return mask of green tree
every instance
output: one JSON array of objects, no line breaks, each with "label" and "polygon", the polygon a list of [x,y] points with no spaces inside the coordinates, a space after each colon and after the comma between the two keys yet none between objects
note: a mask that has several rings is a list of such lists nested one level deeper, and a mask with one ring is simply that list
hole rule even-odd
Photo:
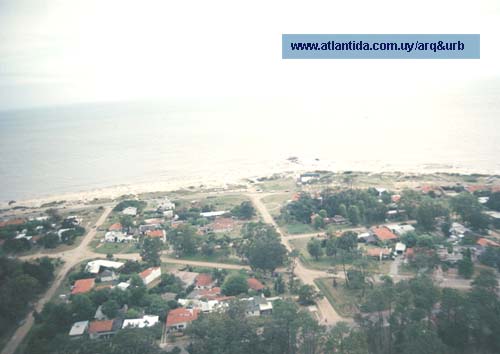
[{"label": "green tree", "polygon": [[346,205],[342,203],[341,205],[340,203],[338,210],[338,214],[346,218],[348,217]]},{"label": "green tree", "polygon": [[474,265],[471,258],[471,254],[469,249],[468,249],[464,252],[463,257],[463,259],[458,262],[458,273],[462,276],[467,279],[471,278],[474,272]]},{"label": "green tree", "polygon": [[351,205],[348,209],[348,217],[352,225],[357,225],[360,223],[361,219],[359,208],[355,205]]},{"label": "green tree", "polygon": [[182,256],[187,255],[195,255],[198,244],[198,240],[196,236],[196,229],[189,225],[185,224],[178,227],[169,231],[168,235],[168,239],[177,254]]},{"label": "green tree", "polygon": [[115,300],[108,300],[102,304],[102,306],[101,310],[104,315],[111,319],[115,318],[117,316],[119,308],[120,308],[118,304]]},{"label": "green tree", "polygon": [[323,254],[323,250],[321,246],[321,242],[316,238],[312,238],[308,241],[307,245],[307,249],[310,255],[316,259],[317,262],[319,259]]},{"label": "green tree", "polygon": [[317,299],[317,294],[313,287],[310,285],[303,285],[299,288],[298,292],[299,300],[298,300],[300,304],[305,305],[309,305],[314,304],[316,297]]},{"label": "green tree", "polygon": [[243,201],[240,205],[233,208],[231,212],[233,215],[240,219],[244,219],[248,220],[252,218],[255,214],[255,209],[252,204],[252,203],[248,201]]},{"label": "green tree", "polygon": [[222,291],[225,295],[230,296],[238,295],[242,293],[246,293],[248,290],[248,285],[247,280],[245,276],[241,274],[234,274],[227,277],[226,278],[221,288]]},{"label": "green tree", "polygon": [[91,319],[94,315],[97,307],[93,304],[88,295],[84,294],[79,294],[72,297],[71,306],[72,312],[74,316],[74,321],[81,321]]},{"label": "green tree", "polygon": [[143,261],[152,266],[159,266],[161,263],[160,257],[160,253],[162,248],[162,241],[157,238],[152,238],[146,237],[143,241],[141,252],[141,257]]}]

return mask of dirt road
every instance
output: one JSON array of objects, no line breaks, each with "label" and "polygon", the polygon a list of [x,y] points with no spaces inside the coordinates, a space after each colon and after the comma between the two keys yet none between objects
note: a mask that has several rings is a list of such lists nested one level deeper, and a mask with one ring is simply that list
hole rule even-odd
[{"label": "dirt road", "polygon": [[[286,237],[282,231],[276,223],[264,204],[262,203],[261,198],[266,195],[252,193],[247,195],[250,199],[257,210],[260,214],[264,222],[271,224],[275,227],[281,238],[282,243],[284,244],[288,251],[292,251],[292,248],[289,242],[290,237]],[[348,318],[344,318],[338,314],[326,298],[326,297],[316,302],[319,311],[321,324],[325,324],[332,325],[340,321],[350,322],[352,320]],[[318,278],[331,276],[332,275],[322,271],[308,269],[298,260],[295,270],[296,276],[304,283],[313,286],[318,291],[320,290],[313,281]],[[301,235],[296,235],[300,237],[308,237]]]}]

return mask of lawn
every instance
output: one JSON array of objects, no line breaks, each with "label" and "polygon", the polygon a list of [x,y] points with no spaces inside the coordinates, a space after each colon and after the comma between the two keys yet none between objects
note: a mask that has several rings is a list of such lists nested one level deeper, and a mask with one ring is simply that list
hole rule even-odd
[{"label": "lawn", "polygon": [[333,278],[321,278],[315,280],[315,284],[318,286],[322,293],[341,316],[346,317],[353,317],[358,312],[358,306],[360,303],[361,290],[348,289],[344,287],[343,280],[337,280],[337,286],[333,288]]},{"label": "lawn", "polygon": [[280,215],[280,211],[282,207],[286,202],[292,198],[293,194],[294,193],[281,193],[279,194],[275,194],[264,197],[261,201],[262,201],[270,213],[273,217],[276,217]]},{"label": "lawn", "polygon": [[140,251],[137,243],[122,243],[100,242],[100,240],[94,239],[90,244],[91,248],[96,252],[106,255],[106,254],[129,253],[137,253]]},{"label": "lawn", "polygon": [[241,259],[235,256],[236,255],[225,256],[221,250],[217,250],[211,255],[206,255],[198,254],[190,256],[184,256],[179,258],[179,260],[199,261],[206,262],[233,264],[239,265],[242,264]]},{"label": "lawn", "polygon": [[295,223],[291,224],[288,223],[283,225],[284,230],[285,229],[286,233],[291,235],[302,234],[307,234],[316,232],[318,231],[311,226],[311,225],[299,223]]},{"label": "lawn", "polygon": [[318,261],[311,257],[307,250],[307,243],[312,238],[300,238],[302,239],[289,240],[294,249],[296,249],[299,251],[301,260],[305,266],[310,268],[324,270],[332,267],[334,260],[330,257],[322,256]]},{"label": "lawn", "polygon": [[294,192],[298,190],[296,182],[292,177],[288,177],[286,178],[280,178],[262,181],[255,184],[255,189],[260,189],[265,192],[270,192],[281,191],[279,192],[287,191]]}]

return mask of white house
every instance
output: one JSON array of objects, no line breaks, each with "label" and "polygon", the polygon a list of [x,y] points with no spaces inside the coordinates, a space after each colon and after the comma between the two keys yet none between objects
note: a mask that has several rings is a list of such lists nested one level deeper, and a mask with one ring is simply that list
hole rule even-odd
[{"label": "white house", "polygon": [[395,253],[401,255],[399,254],[404,254],[404,253],[406,249],[406,245],[404,244],[405,243],[397,242],[395,246]]},{"label": "white house", "polygon": [[209,218],[214,217],[221,216],[228,213],[228,211],[213,211],[209,212],[204,212],[200,213],[200,216],[203,217]]},{"label": "white house", "polygon": [[99,273],[101,267],[107,268],[110,269],[119,269],[125,264],[121,262],[120,262],[105,260],[95,260],[93,261],[89,261],[86,266],[85,271],[90,273],[95,274]]},{"label": "white house", "polygon": [[134,240],[133,236],[124,234],[123,232],[119,231],[107,231],[105,235],[105,239],[104,237],[105,242],[110,242],[114,243],[123,242],[127,242],[134,241]]},{"label": "white house", "polygon": [[409,232],[411,232],[415,231],[415,229],[412,225],[406,224],[392,224],[385,227],[387,227],[394,233],[399,236],[401,236]]},{"label": "white house", "polygon": [[132,216],[136,216],[137,214],[137,208],[135,207],[126,207],[122,212],[122,214]]},{"label": "white house", "polygon": [[88,329],[89,325],[89,321],[78,321],[80,322],[75,322],[72,326],[69,333],[69,336],[74,337],[78,337],[84,335]]},{"label": "white house", "polygon": [[460,238],[464,237],[465,233],[470,232],[470,230],[463,225],[459,223],[455,222],[453,222],[449,231],[452,236],[455,236]]},{"label": "white house", "polygon": [[128,319],[124,320],[122,328],[128,328],[126,327],[136,328],[140,328],[151,327],[159,323],[159,316],[144,315],[142,318],[132,319]]},{"label": "white house", "polygon": [[150,284],[157,279],[161,278],[161,268],[159,267],[152,267],[145,270],[139,274],[139,275],[143,281],[146,286]]},{"label": "white house", "polygon": [[120,282],[116,287],[121,290],[125,290],[131,285],[127,282]]},{"label": "white house", "polygon": [[166,198],[161,202],[160,202],[157,208],[158,213],[159,212],[172,211],[175,209],[175,204],[172,202],[167,198]]}]

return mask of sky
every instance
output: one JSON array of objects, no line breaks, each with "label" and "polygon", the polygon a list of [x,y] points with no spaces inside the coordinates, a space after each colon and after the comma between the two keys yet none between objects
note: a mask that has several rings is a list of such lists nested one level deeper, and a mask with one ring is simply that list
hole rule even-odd
[{"label": "sky", "polygon": [[[224,1],[84,0],[0,0],[0,110],[81,102],[176,98],[216,97],[300,97],[305,100],[333,96],[359,97],[415,95],[432,92],[443,94],[471,85],[487,91],[491,82],[498,82],[500,72],[500,1],[427,0],[404,2],[399,0],[361,1],[254,1],[250,2]],[[281,37],[283,33],[479,33],[481,37],[481,60],[281,60]]]}]

